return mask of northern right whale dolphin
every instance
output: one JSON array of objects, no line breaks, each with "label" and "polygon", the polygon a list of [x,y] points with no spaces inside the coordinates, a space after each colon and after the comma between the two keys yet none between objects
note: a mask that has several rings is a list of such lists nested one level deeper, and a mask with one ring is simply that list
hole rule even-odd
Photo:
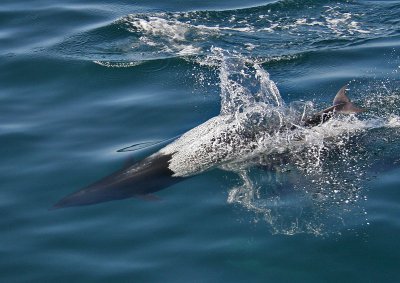
[{"label": "northern right whale dolphin", "polygon": [[[170,144],[146,158],[134,164],[130,164],[110,175],[86,187],[63,198],[54,205],[53,209],[96,204],[109,201],[135,197],[152,198],[152,193],[159,191],[185,179],[222,164],[222,160],[229,160],[233,156],[237,156],[240,143],[252,143],[252,134],[245,133],[246,129],[239,129],[226,122],[231,118],[219,115],[192,129]],[[278,130],[295,130],[300,127],[316,127],[332,118],[337,113],[351,114],[363,111],[352,103],[346,94],[347,84],[339,90],[334,99],[332,106],[301,120],[301,125],[284,125]],[[233,144],[231,140],[235,140],[237,144]]]}]

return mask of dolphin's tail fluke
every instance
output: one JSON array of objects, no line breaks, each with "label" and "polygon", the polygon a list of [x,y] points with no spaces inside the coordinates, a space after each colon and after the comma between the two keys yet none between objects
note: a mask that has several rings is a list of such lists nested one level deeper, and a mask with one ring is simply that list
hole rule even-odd
[{"label": "dolphin's tail fluke", "polygon": [[163,189],[183,179],[182,177],[174,177],[172,172],[168,166],[172,155],[155,154],[143,160],[132,165],[127,166],[109,176],[104,178],[99,181],[65,197],[55,204],[51,209],[56,209],[77,206],[90,205],[114,200],[118,200],[133,197],[142,197],[146,198],[155,192]]}]

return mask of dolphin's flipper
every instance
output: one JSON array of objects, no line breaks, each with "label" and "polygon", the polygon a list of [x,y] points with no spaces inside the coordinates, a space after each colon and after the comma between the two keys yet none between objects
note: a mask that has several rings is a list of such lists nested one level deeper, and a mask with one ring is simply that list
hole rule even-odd
[{"label": "dolphin's flipper", "polygon": [[75,206],[89,205],[104,202],[134,197],[147,198],[153,193],[169,186],[184,179],[181,177],[174,177],[172,172],[168,166],[172,155],[156,154],[136,163],[128,166],[101,180],[62,199],[53,206],[53,209]]}]

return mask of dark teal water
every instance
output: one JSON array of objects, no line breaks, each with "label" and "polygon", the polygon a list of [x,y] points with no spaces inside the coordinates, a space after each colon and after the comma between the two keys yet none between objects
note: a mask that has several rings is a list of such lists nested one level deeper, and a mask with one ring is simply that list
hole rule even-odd
[{"label": "dark teal water", "polygon": [[[34,1],[16,1],[3,0],[0,5],[0,179],[2,185],[0,191],[0,282],[395,282],[399,282],[400,243],[398,239],[400,232],[400,5],[398,1],[165,1],[161,4],[144,1]],[[116,152],[121,148],[140,143],[150,143],[173,138],[217,115],[227,107],[227,97],[236,97],[237,107],[230,112],[234,121],[237,113],[255,113],[246,101],[274,81],[286,104],[311,101],[316,109],[328,106],[337,89],[349,82],[351,99],[368,111],[356,117],[340,118],[324,128],[325,133],[311,132],[301,143],[301,152],[284,151],[283,156],[297,158],[286,170],[270,170],[270,150],[278,148],[277,144],[259,142],[257,151],[251,150],[214,168],[158,193],[162,200],[153,202],[131,199],[78,208],[49,211],[50,207],[62,197],[118,169],[129,159],[139,160],[161,148],[163,144],[129,152]],[[262,155],[268,164],[252,159]]]}]

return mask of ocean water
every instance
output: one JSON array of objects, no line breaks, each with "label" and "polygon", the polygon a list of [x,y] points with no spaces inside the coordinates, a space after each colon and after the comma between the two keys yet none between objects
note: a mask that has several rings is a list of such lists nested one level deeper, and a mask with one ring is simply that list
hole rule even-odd
[{"label": "ocean water", "polygon": [[[190,1],[168,0],[158,4],[147,1],[48,1],[17,1],[3,0],[0,5],[0,178],[2,185],[0,191],[0,282],[399,282],[400,242],[400,48],[400,5],[398,1],[293,1]],[[76,208],[49,210],[59,199],[121,168],[127,160],[139,160],[155,152],[202,123],[207,124],[190,132],[191,140],[166,147],[180,150],[172,166],[183,175],[194,176],[157,193],[160,201],[148,201],[135,198]],[[340,115],[318,127],[287,132],[278,130],[282,124],[296,124],[301,116],[328,107],[337,91],[347,83],[351,100],[366,111],[357,115]],[[229,137],[210,151],[198,150],[210,133]]]}]

